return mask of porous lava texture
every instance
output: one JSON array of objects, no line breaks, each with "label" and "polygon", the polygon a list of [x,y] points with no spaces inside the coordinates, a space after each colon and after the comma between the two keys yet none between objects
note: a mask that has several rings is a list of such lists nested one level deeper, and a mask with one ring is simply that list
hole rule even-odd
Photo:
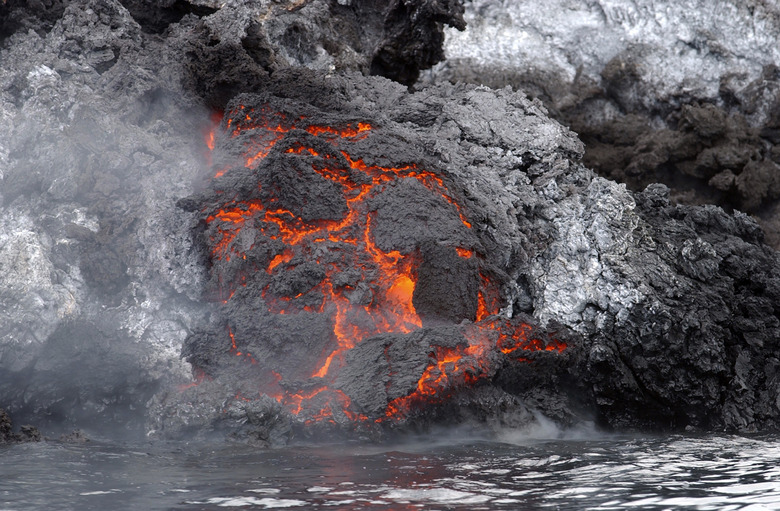
[{"label": "porous lava texture", "polygon": [[[226,434],[261,445],[278,445],[297,435],[341,433],[373,437],[442,423],[524,427],[545,416],[565,425],[592,421],[609,428],[777,430],[780,263],[753,218],[716,207],[675,206],[662,184],[635,191],[596,175],[580,162],[584,144],[523,93],[478,86],[440,84],[412,92],[407,87],[420,70],[440,57],[442,24],[462,26],[459,3],[443,1],[142,1],[84,0],[25,3],[9,0],[0,4],[0,63],[0,391],[0,404],[18,421],[67,432],[77,427],[107,435],[146,434],[179,439]],[[731,120],[720,132],[708,106],[688,108],[680,125],[721,147],[756,133]]]},{"label": "porous lava texture", "polygon": [[657,181],[669,185],[673,202],[682,204],[715,204],[753,214],[767,233],[767,243],[780,250],[780,152],[775,148],[780,140],[780,52],[776,43],[780,25],[779,5],[761,0],[685,1],[634,0],[626,3],[607,0],[553,0],[542,5],[530,0],[477,0],[466,3],[467,32],[448,31],[445,49],[448,58],[428,78],[480,83],[498,88],[510,85],[544,101],[552,116],[577,132],[586,147],[583,163],[601,175],[622,182],[637,192]]},{"label": "porous lava texture", "polygon": [[236,93],[267,88],[275,73],[303,66],[331,71],[358,70],[370,73],[374,60],[381,61],[386,75],[412,75],[441,55],[442,22],[461,25],[459,4],[444,2],[284,2],[274,1],[242,2],[74,0],[27,2],[8,0],[0,3],[0,197],[0,403],[16,420],[37,425],[49,434],[80,427],[110,435],[145,434],[146,403],[159,390],[189,377],[191,367],[178,357],[185,337],[212,304],[201,300],[207,275],[189,232],[196,215],[174,207],[177,200],[193,193],[193,181],[207,163],[203,132],[209,128],[210,107],[222,108]]},{"label": "porous lava texture", "polygon": [[209,432],[228,423],[241,425],[234,434],[263,443],[275,443],[298,431],[356,430],[370,435],[437,422],[476,420],[526,426],[538,411],[566,425],[589,419],[614,428],[725,428],[735,430],[778,427],[776,342],[780,333],[780,259],[762,240],[761,228],[745,214],[728,214],[716,207],[671,206],[666,186],[652,185],[639,194],[597,176],[576,161],[584,149],[573,133],[547,118],[541,106],[518,93],[471,86],[435,86],[412,94],[386,80],[355,75],[336,77],[298,74],[260,95],[237,96],[228,106],[213,136],[213,168],[201,192],[178,202],[179,208],[197,213],[200,221],[193,231],[209,269],[208,297],[220,306],[213,316],[186,340],[182,354],[193,364],[198,379],[188,388],[160,396],[154,429],[160,433]]},{"label": "porous lava texture", "polygon": [[[212,406],[210,415],[194,403],[229,402],[251,415],[265,409],[264,417],[288,416],[285,434],[299,426],[315,430],[333,427],[371,434],[400,425],[422,425],[435,421],[457,421],[468,409],[481,418],[505,415],[489,404],[511,399],[509,415],[526,425],[532,416],[520,399],[493,384],[497,375],[533,383],[539,397],[568,373],[560,364],[568,358],[567,329],[547,331],[528,315],[501,316],[506,255],[487,248],[497,242],[481,239],[482,226],[475,227],[461,174],[453,174],[425,149],[415,118],[422,113],[435,123],[435,105],[410,103],[390,116],[379,113],[397,101],[407,100],[408,94],[392,82],[355,75],[330,79],[315,75],[299,75],[277,86],[288,98],[272,94],[238,96],[228,106],[224,117],[207,140],[213,147],[213,170],[205,192],[179,201],[180,208],[200,213],[196,236],[207,252],[210,277],[208,296],[221,306],[210,322],[188,338],[182,352],[197,373],[196,385],[171,395],[160,416],[159,432],[189,428],[201,433],[236,417]],[[474,397],[461,403],[460,413],[441,405],[466,388]],[[273,441],[279,433],[258,427],[243,433],[253,440]],[[547,144],[565,136],[563,128],[553,125]],[[398,115],[407,117],[413,126],[402,130]],[[571,407],[555,417],[572,422]],[[321,101],[312,101],[306,92],[318,88]],[[467,99],[466,91],[441,91]],[[441,106],[452,98],[439,97],[433,100]],[[216,389],[219,400],[203,389]],[[182,417],[180,410],[195,411]]]}]

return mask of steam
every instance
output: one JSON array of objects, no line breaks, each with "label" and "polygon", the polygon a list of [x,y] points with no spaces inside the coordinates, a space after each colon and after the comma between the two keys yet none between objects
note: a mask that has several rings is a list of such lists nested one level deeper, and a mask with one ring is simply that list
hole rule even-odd
[{"label": "steam", "polygon": [[599,440],[609,438],[610,434],[596,427],[595,423],[591,421],[582,421],[569,426],[564,426],[545,416],[536,410],[533,414],[535,419],[533,423],[524,429],[502,427],[494,431],[494,439],[500,442],[516,445],[526,445],[534,442],[552,440],[569,440],[576,441]]},{"label": "steam", "polygon": [[532,411],[530,417],[524,417],[521,422],[510,423],[506,422],[501,423],[478,421],[467,421],[450,425],[437,424],[430,426],[423,434],[410,431],[400,431],[387,437],[381,446],[360,446],[359,452],[368,454],[395,451],[428,453],[432,450],[454,446],[477,444],[485,442],[510,444],[516,446],[530,446],[546,442],[584,442],[605,440],[615,438],[617,434],[604,431],[596,426],[593,421],[583,421],[567,426],[548,418],[538,411]]},{"label": "steam", "polygon": [[[134,89],[117,84],[125,71],[102,70],[102,75],[86,62],[78,73],[60,60],[58,37],[75,37],[81,15],[68,8],[61,22],[45,38],[34,32],[20,33],[2,51],[5,80],[18,80],[19,87],[5,87],[0,106],[0,126],[5,134],[0,144],[0,340],[0,406],[7,408],[17,422],[36,424],[47,433],[79,427],[117,434],[143,434],[146,403],[162,384],[189,378],[190,366],[179,359],[180,347],[196,318],[204,313],[199,302],[205,273],[188,233],[192,219],[180,213],[171,214],[176,199],[193,191],[193,183],[205,164],[192,126],[205,123],[207,111],[185,106],[176,94],[155,89],[156,83],[146,83]],[[126,44],[134,25],[127,19],[117,32],[99,35],[101,24],[87,44]]]}]

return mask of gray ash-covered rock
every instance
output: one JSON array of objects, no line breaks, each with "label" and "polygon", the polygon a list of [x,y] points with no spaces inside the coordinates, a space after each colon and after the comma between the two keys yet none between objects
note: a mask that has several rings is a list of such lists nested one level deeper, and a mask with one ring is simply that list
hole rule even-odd
[{"label": "gray ash-covered rock", "polygon": [[[177,198],[189,192],[195,169],[202,164],[197,126],[206,114],[192,95],[183,94],[164,71],[173,59],[161,44],[145,40],[142,31],[118,2],[72,2],[60,8],[58,18],[50,19],[42,14],[35,31],[26,26],[3,40],[0,80],[0,119],[5,135],[0,143],[0,393],[5,406],[16,419],[37,424],[46,431],[67,430],[80,426],[124,435],[142,433],[144,405],[163,381],[185,378],[189,367],[175,360],[189,323],[203,312],[198,302],[202,277],[188,237],[183,232],[190,224],[186,216],[166,214]],[[26,11],[32,24],[35,13],[9,3],[12,17]]]},{"label": "gray ash-covered rock", "polygon": [[612,2],[608,1],[553,1],[541,6],[534,3],[497,0],[480,0],[466,3],[467,31],[448,30],[445,48],[448,58],[427,79],[446,79],[501,87],[510,85],[542,100],[555,118],[575,130],[586,146],[583,163],[603,176],[623,182],[636,192],[657,181],[669,185],[672,201],[683,204],[717,204],[755,215],[767,233],[768,244],[780,249],[780,158],[777,151],[780,105],[779,57],[776,40],[780,25],[780,11],[774,2],[731,0],[714,3],[701,0]]},{"label": "gray ash-covered rock", "polygon": [[249,90],[246,85],[265,81],[277,71],[293,68],[305,68],[328,72],[356,71],[384,76],[410,85],[416,81],[420,71],[429,68],[443,59],[444,25],[464,30],[463,5],[458,0],[374,0],[370,1],[296,0],[277,1],[273,0],[246,1],[182,0],[173,1],[123,0],[123,4],[145,32],[168,34],[195,17],[202,17],[204,21],[194,28],[208,45],[195,44],[183,49],[192,63],[190,70],[197,87],[213,106],[222,106],[236,93]]}]

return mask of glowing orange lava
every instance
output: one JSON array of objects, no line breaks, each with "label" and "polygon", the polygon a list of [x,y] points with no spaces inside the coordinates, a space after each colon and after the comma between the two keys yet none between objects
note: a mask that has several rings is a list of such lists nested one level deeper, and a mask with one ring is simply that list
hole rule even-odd
[{"label": "glowing orange lava", "polygon": [[[329,155],[297,142],[283,152],[297,158],[310,158],[313,171],[341,187],[347,210],[340,219],[307,221],[287,209],[257,200],[229,201],[204,219],[212,234],[212,259],[228,261],[235,257],[247,259],[239,241],[242,228],[250,224],[271,239],[281,241],[285,249],[269,256],[265,272],[272,274],[292,269],[300,258],[319,250],[342,251],[345,266],[359,269],[364,281],[370,282],[370,288],[359,299],[350,294],[354,289],[336,280],[339,269],[332,264],[325,268],[325,277],[310,290],[294,296],[274,296],[268,286],[262,292],[271,313],[296,314],[304,311],[329,314],[336,348],[323,355],[310,377],[323,379],[320,385],[296,392],[280,387],[281,376],[275,373],[266,392],[297,415],[307,410],[307,421],[333,421],[336,412],[353,421],[367,421],[367,417],[351,410],[351,400],[343,392],[329,388],[344,361],[344,354],[366,338],[383,333],[408,333],[423,326],[412,301],[418,277],[414,254],[383,250],[377,244],[372,230],[373,214],[365,200],[380,193],[393,181],[413,179],[451,205],[466,230],[473,227],[440,176],[411,164],[398,167],[382,167],[354,157],[342,147],[369,136],[374,128],[371,124],[360,122],[340,127],[315,125],[261,108],[257,110],[241,106],[230,113],[223,129],[230,136],[245,142],[243,167],[255,168],[290,131],[299,130],[337,146]],[[489,376],[491,369],[487,354],[498,351],[515,360],[528,361],[520,355],[535,351],[563,351],[567,345],[558,341],[529,338],[531,326],[497,318],[501,295],[487,277],[482,275],[475,323],[464,330],[468,345],[455,348],[436,348],[414,391],[389,403],[384,416],[375,420],[402,419],[416,406],[441,400],[454,390]],[[257,363],[251,354],[242,352],[232,330],[228,329],[232,353]],[[468,259],[478,256],[472,248],[454,247],[460,257]],[[205,140],[209,150],[216,145],[213,131]],[[215,180],[223,177],[231,168],[223,167],[214,174]],[[310,296],[322,296],[320,304],[311,304]],[[233,297],[234,288],[219,296],[229,295],[225,303]]]},{"label": "glowing orange lava", "polygon": [[212,166],[212,152],[215,148],[216,132],[224,116],[224,112],[219,111],[211,113],[207,126],[203,131],[203,136],[207,149],[205,156],[206,162],[208,166]]}]

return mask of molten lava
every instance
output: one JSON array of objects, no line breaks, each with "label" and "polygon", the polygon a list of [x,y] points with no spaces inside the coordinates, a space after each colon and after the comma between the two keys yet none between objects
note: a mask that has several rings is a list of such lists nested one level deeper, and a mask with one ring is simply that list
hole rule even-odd
[{"label": "molten lava", "polygon": [[223,112],[218,111],[211,113],[209,121],[210,121],[205,129],[203,129],[203,138],[207,148],[205,155],[206,162],[208,166],[212,166],[212,153],[215,147],[216,131],[224,116]]},{"label": "molten lava", "polygon": [[[270,314],[327,314],[332,324],[333,348],[322,354],[305,389],[288,389],[277,372],[260,392],[272,396],[296,416],[305,412],[306,421],[336,421],[335,414],[352,421],[369,421],[367,416],[353,411],[349,396],[331,387],[348,351],[365,339],[384,333],[409,333],[424,325],[415,308],[414,298],[418,280],[419,253],[381,247],[375,234],[375,214],[369,202],[398,182],[412,180],[422,185],[460,220],[460,229],[473,229],[470,222],[441,177],[414,164],[391,167],[372,164],[351,154],[350,145],[373,135],[374,125],[360,121],[343,126],[318,125],[265,108],[238,107],[228,113],[221,130],[212,129],[205,139],[209,150],[219,147],[220,135],[241,141],[244,148],[243,159],[237,167],[224,166],[212,175],[216,183],[237,168],[258,169],[264,159],[281,143],[280,157],[306,161],[316,175],[340,188],[345,210],[329,217],[311,220],[285,206],[272,189],[258,182],[256,194],[265,192],[267,198],[229,199],[210,212],[204,212],[213,261],[228,262],[237,259],[247,262],[247,254],[257,241],[251,235],[243,236],[244,229],[258,232],[277,244],[265,263],[252,262],[248,267],[270,278],[278,274],[293,271],[310,261],[323,273],[304,288],[281,292],[268,283],[261,293]],[[389,402],[383,417],[373,418],[375,422],[405,418],[415,407],[441,401],[458,388],[475,384],[490,375],[493,364],[487,354],[499,352],[513,360],[528,361],[524,354],[537,351],[563,352],[566,343],[535,338],[529,325],[497,318],[501,302],[499,292],[485,274],[481,276],[475,323],[460,327],[469,345],[452,348],[436,347],[413,392]],[[242,344],[228,324],[229,352],[254,364],[259,364],[253,355],[240,348]],[[219,298],[226,304],[233,299],[238,283],[220,280]],[[472,247],[452,246],[451,250],[465,261],[480,257]],[[360,275],[352,281],[344,281],[347,269]],[[292,132],[306,132],[284,143],[285,137]],[[327,262],[321,263],[319,255],[328,254]]]}]

